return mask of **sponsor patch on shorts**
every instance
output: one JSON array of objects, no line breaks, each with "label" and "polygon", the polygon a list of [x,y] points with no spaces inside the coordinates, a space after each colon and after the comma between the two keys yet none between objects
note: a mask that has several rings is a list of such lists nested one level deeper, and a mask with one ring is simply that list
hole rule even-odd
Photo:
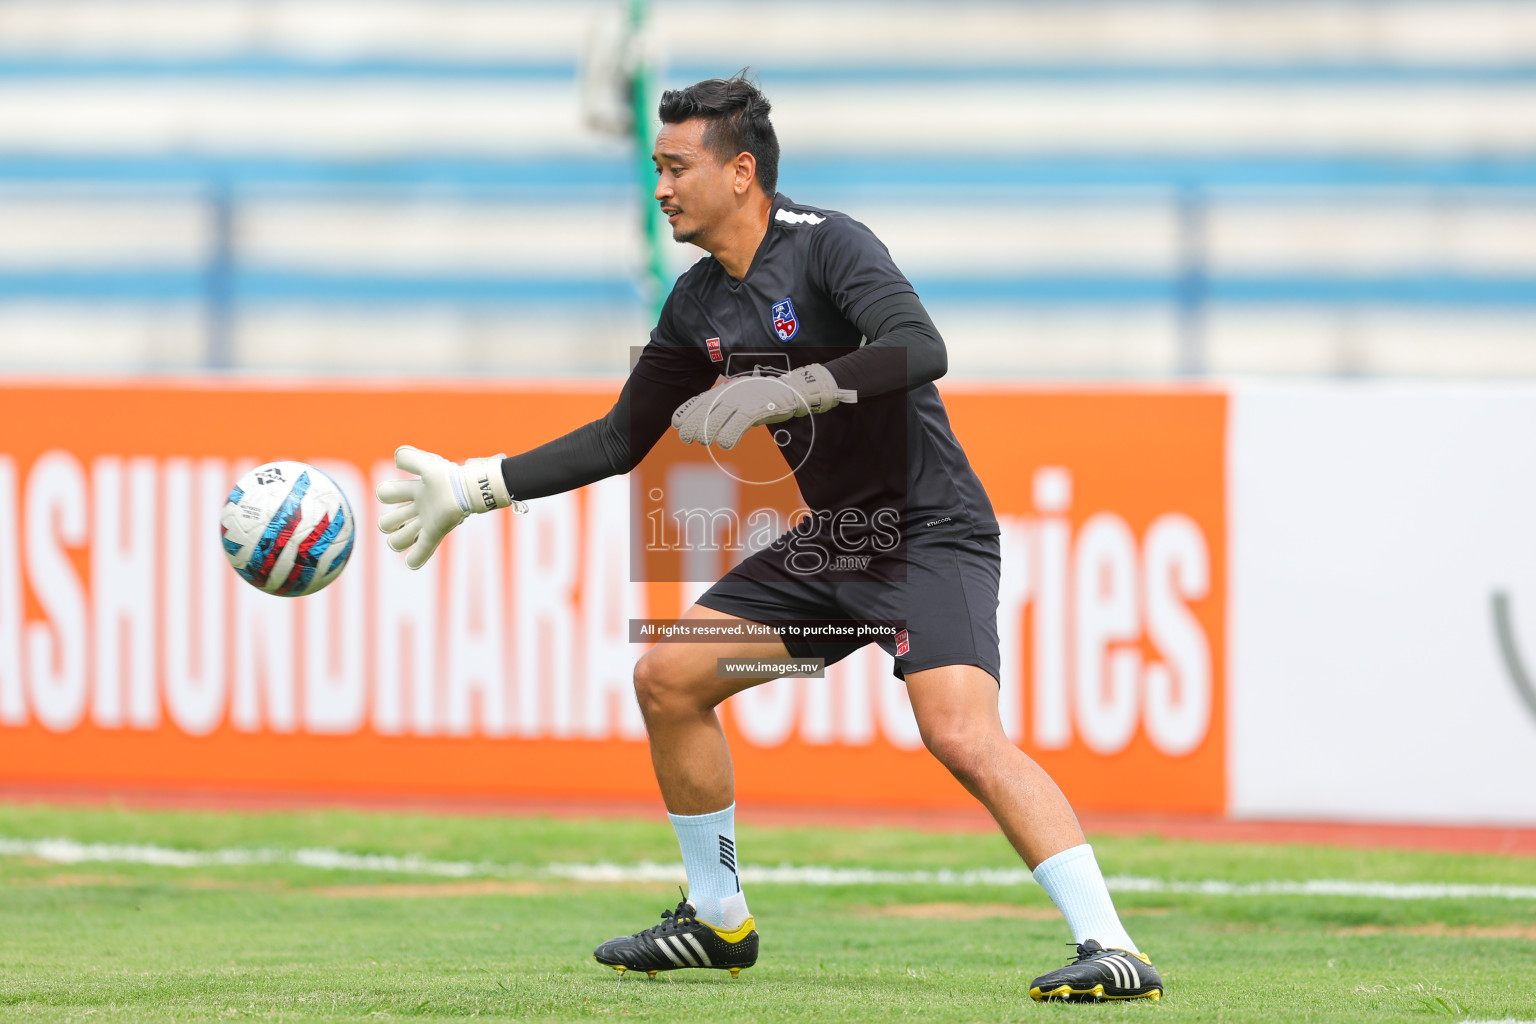
[{"label": "sponsor patch on shorts", "polygon": [[898,657],[908,655],[910,648],[908,630],[904,629],[897,633],[895,638],[896,644],[896,654]]}]

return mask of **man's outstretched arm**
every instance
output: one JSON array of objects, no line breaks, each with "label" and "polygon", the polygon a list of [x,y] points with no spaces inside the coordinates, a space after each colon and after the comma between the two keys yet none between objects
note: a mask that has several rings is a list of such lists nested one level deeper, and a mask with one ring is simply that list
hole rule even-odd
[{"label": "man's outstretched arm", "polygon": [[635,468],[670,425],[673,408],[693,393],[694,383],[662,384],[631,374],[609,414],[519,456],[473,459],[460,464],[406,445],[396,451],[396,466],[417,476],[413,479],[385,481],[378,489],[379,501],[396,506],[383,514],[378,523],[393,550],[408,551],[407,564],[414,569],[424,565],[447,534],[471,514],[517,505],[522,501],[570,490]]},{"label": "man's outstretched arm", "polygon": [[631,374],[613,407],[605,416],[530,451],[501,461],[501,469],[506,488],[520,499],[532,499],[577,488],[609,476],[627,473],[637,466],[670,426],[673,409],[693,394],[693,384],[669,385]]}]

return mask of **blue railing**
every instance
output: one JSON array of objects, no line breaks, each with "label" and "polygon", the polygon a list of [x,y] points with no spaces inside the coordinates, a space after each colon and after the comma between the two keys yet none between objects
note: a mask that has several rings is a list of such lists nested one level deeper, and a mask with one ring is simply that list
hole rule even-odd
[{"label": "blue railing", "polygon": [[[1042,62],[983,59],[958,63],[944,61],[888,63],[855,60],[838,66],[776,66],[757,70],[765,88],[776,84],[899,83],[1095,83],[1456,84],[1514,84],[1536,82],[1536,63],[1526,60],[1473,64],[1384,61],[1292,61],[1265,63]],[[206,57],[17,55],[0,55],[0,79],[313,78],[362,78],[477,79],[512,81],[575,81],[581,68],[571,59],[474,60],[395,56],[324,58],[276,53],[250,52]],[[668,87],[735,73],[741,65],[729,63],[680,61],[667,66]]]},{"label": "blue railing", "polygon": [[[964,155],[893,154],[874,157],[784,157],[780,181],[786,193],[852,189],[877,196],[896,190],[910,190],[915,199],[925,198],[918,190],[945,187],[944,201],[993,202],[1017,189],[1142,188],[1166,189],[1361,188],[1419,187],[1536,190],[1536,153],[1514,156],[1415,158],[1344,156],[1298,156],[1282,153],[1206,157],[1141,155],[1020,157],[978,152]],[[479,189],[584,191],[603,187],[633,189],[631,167],[625,158],[559,155],[524,159],[439,154],[418,156],[340,159],[301,156],[164,154],[146,155],[41,155],[0,153],[0,184],[67,182],[185,186],[304,187],[434,186],[469,191]]]},{"label": "blue railing", "polygon": [[[390,306],[428,304],[477,305],[638,306],[640,301],[633,279],[625,276],[587,276],[489,275],[373,272],[359,273],[232,267],[225,276],[210,267],[0,272],[0,302],[19,299],[84,303],[97,302],[189,303],[206,300],[215,286],[239,306],[270,303]],[[1190,295],[1188,273],[1162,275],[1037,273],[995,277],[913,273],[909,277],[926,300],[950,303],[1089,305],[1137,305],[1201,303],[1322,305],[1365,304],[1427,306],[1536,307],[1536,275],[1496,277],[1433,273],[1333,276],[1297,274],[1241,275],[1201,274],[1197,295]]]}]

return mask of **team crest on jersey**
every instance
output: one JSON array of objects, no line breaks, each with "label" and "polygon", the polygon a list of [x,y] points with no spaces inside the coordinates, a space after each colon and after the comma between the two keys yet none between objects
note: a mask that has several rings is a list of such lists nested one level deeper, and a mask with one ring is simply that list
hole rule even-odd
[{"label": "team crest on jersey", "polygon": [[798,332],[799,326],[798,318],[790,299],[786,298],[774,304],[772,311],[774,328],[778,337],[781,342],[786,342],[794,338]]}]

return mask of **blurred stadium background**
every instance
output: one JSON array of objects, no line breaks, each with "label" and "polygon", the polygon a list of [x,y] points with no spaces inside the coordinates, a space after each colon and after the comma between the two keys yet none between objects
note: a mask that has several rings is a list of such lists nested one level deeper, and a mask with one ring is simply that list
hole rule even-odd
[{"label": "blurred stadium background", "polygon": [[[772,100],[785,154],[781,190],[802,201],[850,210],[882,235],[935,314],[959,377],[1147,378],[1217,374],[1520,377],[1536,369],[1536,6],[1519,0],[1307,2],[783,2],[657,2],[650,13],[660,86],[755,69]],[[221,369],[335,374],[612,374],[649,328],[635,166],[627,140],[587,126],[579,81],[595,30],[617,12],[612,3],[490,0],[8,0],[0,5],[0,371],[84,373]],[[670,273],[691,258],[669,246]]]}]

